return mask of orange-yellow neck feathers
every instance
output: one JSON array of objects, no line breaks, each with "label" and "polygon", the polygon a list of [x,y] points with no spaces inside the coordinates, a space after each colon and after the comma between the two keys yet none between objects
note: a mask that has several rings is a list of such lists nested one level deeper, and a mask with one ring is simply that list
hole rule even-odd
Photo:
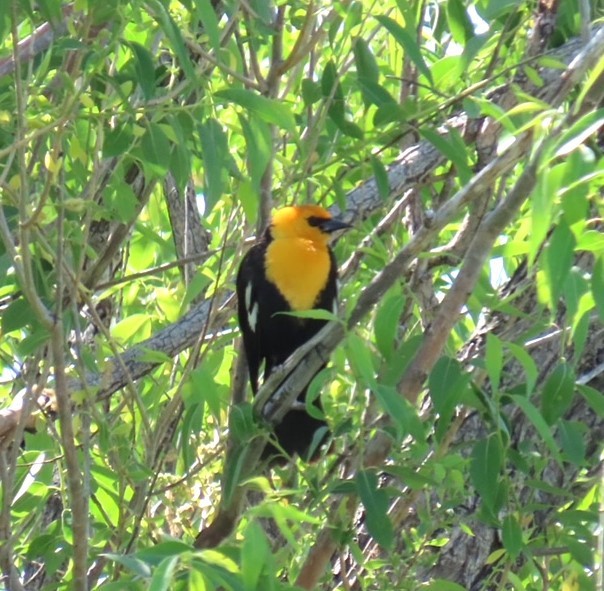
[{"label": "orange-yellow neck feathers", "polygon": [[273,239],[269,244],[266,255],[266,277],[275,284],[294,311],[312,309],[328,280],[331,262],[329,248],[330,235],[315,224],[316,220],[331,220],[331,214],[321,207],[310,205],[288,207],[278,210],[272,217],[270,232]]}]

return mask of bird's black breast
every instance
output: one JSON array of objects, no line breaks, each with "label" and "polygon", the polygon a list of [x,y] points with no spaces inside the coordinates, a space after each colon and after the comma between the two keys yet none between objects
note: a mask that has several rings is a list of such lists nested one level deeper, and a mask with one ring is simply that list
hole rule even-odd
[{"label": "bird's black breast", "polygon": [[[298,318],[281,313],[293,311],[291,306],[273,283],[266,278],[265,257],[269,241],[265,237],[250,249],[242,261],[237,277],[238,310],[239,322],[243,335],[246,354],[250,368],[250,376],[256,376],[256,386],[259,367],[265,360],[265,378],[269,375],[272,368],[284,362],[294,351],[318,332],[325,324],[324,320]],[[334,311],[337,298],[337,274],[335,258],[329,249],[330,269],[325,286],[318,295],[313,308]],[[300,269],[300,273],[304,274],[304,269]]]},{"label": "bird's black breast", "polygon": [[[239,324],[241,328],[252,390],[257,393],[260,368],[264,362],[264,380],[269,376],[273,368],[285,362],[295,350],[315,335],[327,323],[323,320],[294,317],[280,313],[293,310],[279,289],[266,277],[265,258],[270,238],[268,232],[264,238],[254,245],[243,258],[236,278]],[[297,454],[305,458],[316,431],[327,425],[324,420],[314,418],[303,409],[291,409],[274,429],[274,435],[279,446],[269,443],[265,448],[262,458],[277,462],[283,449],[287,455]],[[317,296],[313,308],[335,311],[337,296],[337,269],[334,255],[329,248],[330,266],[326,284]],[[306,395],[306,387],[299,395],[298,400],[304,403]],[[315,404],[321,408],[319,399]],[[301,275],[306,270],[300,269]]]}]

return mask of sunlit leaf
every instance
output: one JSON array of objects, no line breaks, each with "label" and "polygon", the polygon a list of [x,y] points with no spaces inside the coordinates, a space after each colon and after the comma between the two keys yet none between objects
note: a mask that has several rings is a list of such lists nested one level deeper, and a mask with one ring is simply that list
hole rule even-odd
[{"label": "sunlit leaf", "polygon": [[464,6],[461,0],[448,0],[446,6],[446,12],[447,18],[452,35],[457,43],[465,43],[473,36],[474,32],[472,24]]},{"label": "sunlit leaf", "polygon": [[604,108],[596,111],[589,113],[581,118],[568,129],[561,137],[557,145],[558,146],[553,155],[554,158],[565,156],[574,150],[597,132],[604,124]]},{"label": "sunlit leaf", "polygon": [[394,20],[386,16],[380,15],[375,18],[391,33],[398,43],[402,46],[409,57],[416,65],[420,73],[424,75],[430,84],[433,84],[432,75],[424,60],[419,47],[416,41],[407,30]]},{"label": "sunlit leaf", "polygon": [[274,124],[288,131],[294,131],[296,126],[294,118],[289,107],[286,103],[273,100],[248,90],[240,88],[228,88],[216,92],[214,96],[216,100],[221,100],[237,104],[255,114],[268,123]]}]

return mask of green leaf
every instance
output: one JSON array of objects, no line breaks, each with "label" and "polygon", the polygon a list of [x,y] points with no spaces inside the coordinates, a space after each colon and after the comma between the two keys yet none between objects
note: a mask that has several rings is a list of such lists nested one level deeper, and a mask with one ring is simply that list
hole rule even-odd
[{"label": "green leaf", "polygon": [[[579,316],[585,312],[584,308],[579,309],[581,304],[586,305],[587,301],[583,300],[583,296],[588,294],[589,284],[582,270],[577,267],[572,267],[569,272],[563,284],[562,294],[566,305],[566,315],[568,323],[574,327],[578,324]],[[580,352],[576,355],[580,358]],[[591,295],[588,300],[591,302]]]},{"label": "green leaf", "polygon": [[449,425],[449,421],[453,414],[456,406],[461,402],[462,398],[467,391],[470,380],[470,376],[464,372],[461,365],[457,360],[447,357],[441,357],[436,363],[433,368],[428,379],[429,393],[435,408],[439,415],[439,420],[436,433],[436,438],[439,442],[447,431]]},{"label": "green leaf", "polygon": [[522,347],[513,343],[507,342],[506,346],[511,353],[522,366],[526,376],[526,391],[527,397],[533,393],[538,377],[538,369],[531,355]]},{"label": "green leaf", "polygon": [[519,555],[524,546],[522,534],[522,529],[516,517],[512,515],[508,515],[503,519],[502,530],[502,539],[504,547],[512,560],[515,560]]},{"label": "green leaf", "polygon": [[[580,89],[580,91],[575,103],[575,108],[578,110],[585,98],[589,93],[593,86],[601,84],[602,76],[604,69],[604,60],[599,59],[594,68],[591,69],[585,80],[583,80]],[[566,67],[564,64],[559,67],[565,71]],[[570,9],[575,12],[573,8]]]},{"label": "green leaf", "polygon": [[555,173],[550,169],[539,175],[537,183],[531,195],[531,231],[529,237],[529,264],[532,264],[544,241],[551,226],[552,213],[555,197],[558,192],[560,181],[560,175]]},{"label": "green leaf", "polygon": [[178,556],[169,556],[163,560],[154,572],[148,587],[149,591],[167,591],[172,588],[174,582],[173,578],[174,572],[178,563]]},{"label": "green leaf", "polygon": [[282,102],[268,98],[246,89],[236,88],[229,88],[218,91],[214,94],[214,98],[220,102],[232,102],[255,114],[263,120],[293,133],[296,128],[295,120],[288,105]]},{"label": "green leaf", "polygon": [[253,406],[248,402],[244,402],[236,405],[232,406],[229,415],[229,429],[235,441],[240,442],[244,444],[250,441],[258,432],[258,427],[254,419]]},{"label": "green leaf", "polygon": [[167,137],[160,126],[154,123],[149,123],[141,140],[141,145],[143,157],[143,164],[146,170],[151,170],[155,175],[163,177],[167,173],[170,160],[170,144]]},{"label": "green leaf", "polygon": [[355,63],[358,77],[370,82],[377,83],[379,78],[379,69],[374,56],[366,41],[359,37],[354,40],[353,48]]},{"label": "green leaf", "polygon": [[378,488],[378,482],[377,477],[374,472],[366,470],[360,470],[355,478],[358,493],[366,512],[366,523],[368,531],[371,535],[381,547],[387,550],[391,548],[394,540],[394,529],[388,515],[388,496],[386,492]]},{"label": "green leaf", "polygon": [[448,24],[454,40],[461,45],[465,45],[468,40],[474,36],[474,30],[465,8],[461,0],[448,0],[446,10]]},{"label": "green leaf", "polygon": [[243,580],[246,590],[253,591],[259,588],[260,578],[267,562],[271,556],[271,551],[265,534],[262,528],[256,521],[251,521],[245,530],[241,552],[241,568]]},{"label": "green leaf", "polygon": [[436,147],[446,158],[452,161],[456,168],[462,183],[467,183],[472,176],[472,172],[468,163],[468,157],[464,142],[455,141],[455,136],[452,134],[446,135],[442,135],[429,128],[420,128],[420,134]]},{"label": "green leaf", "polygon": [[485,365],[493,393],[496,394],[499,389],[501,374],[503,367],[503,346],[501,340],[492,333],[488,333],[486,342]]},{"label": "green leaf", "polygon": [[220,29],[218,20],[215,9],[212,5],[210,0],[194,0],[196,14],[203,26],[203,32],[207,35],[211,47],[216,52],[216,56],[220,56]]},{"label": "green leaf", "polygon": [[576,421],[560,420],[559,430],[562,450],[570,461],[570,462],[579,467],[583,464],[586,454],[586,446],[585,442],[586,438],[586,426]]},{"label": "green leaf", "polygon": [[174,51],[187,78],[193,82],[196,76],[192,62],[179,26],[175,22],[164,5],[160,0],[148,0],[146,5],[157,21],[170,42],[170,48]]},{"label": "green leaf", "polygon": [[202,429],[205,412],[205,404],[202,402],[194,402],[185,407],[185,412],[181,424],[180,432],[181,432],[181,448],[182,462],[187,470],[195,463],[197,448],[192,444]]},{"label": "green leaf", "polygon": [[304,78],[301,83],[302,97],[306,106],[309,106],[320,100],[323,95],[322,94],[321,87],[319,83],[309,78]]},{"label": "green leaf", "polygon": [[425,439],[425,430],[422,422],[417,413],[416,408],[409,403],[393,386],[387,386],[380,384],[376,384],[372,389],[376,396],[382,409],[391,417],[398,429],[398,436],[399,440],[408,435],[413,436],[417,441],[421,441]]},{"label": "green leaf", "polygon": [[168,363],[172,362],[172,357],[162,351],[155,349],[146,348],[141,346],[137,348],[140,350],[140,354],[137,358],[137,362],[138,361],[149,363]]},{"label": "green leaf", "polygon": [[575,239],[573,234],[564,220],[561,220],[551,236],[546,252],[545,261],[545,271],[550,291],[550,305],[552,310],[556,310],[562,289],[570,271],[574,258]]},{"label": "green leaf", "polygon": [[601,321],[604,321],[604,256],[602,255],[596,259],[593,269],[591,279],[591,292],[593,296],[597,311]]},{"label": "green leaf", "polygon": [[591,539],[588,541],[582,540],[577,537],[568,535],[561,538],[561,542],[567,546],[573,559],[583,566],[591,570],[594,564],[594,548]]},{"label": "green leaf", "polygon": [[3,311],[1,319],[2,335],[3,337],[10,332],[23,328],[33,319],[34,313],[29,303],[23,296],[15,300]]},{"label": "green leaf", "polygon": [[159,566],[165,558],[176,557],[191,552],[191,546],[182,542],[175,540],[168,540],[138,551],[135,555],[137,557],[149,564],[155,566]]},{"label": "green leaf", "polygon": [[236,491],[242,480],[246,475],[246,469],[248,466],[247,455],[248,447],[237,445],[232,448],[228,460],[223,467],[222,480],[222,495],[223,501],[227,506],[232,500]]},{"label": "green leaf", "polygon": [[258,190],[253,185],[250,179],[245,179],[239,183],[236,195],[243,209],[246,218],[251,227],[256,225],[258,213],[258,207],[260,200],[260,195]]},{"label": "green leaf", "polygon": [[345,348],[352,371],[362,379],[364,384],[373,389],[376,384],[376,372],[373,363],[373,357],[364,340],[356,334],[352,333],[347,336]]},{"label": "green leaf", "polygon": [[382,86],[375,82],[361,78],[359,78],[358,83],[366,106],[373,104],[380,108],[385,107],[394,107],[398,118],[400,114],[400,109],[392,95]]},{"label": "green leaf", "polygon": [[191,162],[191,153],[185,141],[178,141],[173,145],[170,160],[170,171],[173,175],[177,186],[180,191],[184,192],[188,182],[191,178],[192,165]]},{"label": "green leaf", "polygon": [[511,397],[513,400],[521,409],[533,425],[549,449],[557,463],[562,463],[560,453],[552,434],[550,428],[539,411],[526,397],[518,395],[512,395]]},{"label": "green leaf", "polygon": [[496,514],[497,510],[496,501],[499,495],[497,488],[501,485],[500,479],[503,462],[503,452],[500,440],[497,434],[491,434],[488,438],[480,440],[475,444],[472,452],[470,468],[470,475],[472,483],[486,506],[492,514]]},{"label": "green leaf", "polygon": [[377,348],[386,360],[390,360],[394,352],[396,335],[400,325],[400,318],[406,302],[405,298],[398,290],[390,293],[381,303],[375,315],[374,328],[376,344]]},{"label": "green leaf", "polygon": [[[604,236],[601,232],[594,230],[586,230],[580,234],[580,235],[577,239],[576,251],[584,251],[598,253],[604,253]],[[587,212],[581,212],[582,214]]]},{"label": "green leaf", "polygon": [[[251,184],[255,191],[259,194],[263,177],[273,156],[273,139],[269,124],[253,115],[247,117],[241,114],[239,118],[246,143],[247,149],[247,158],[248,170],[251,177]],[[229,149],[225,142],[225,149]]]},{"label": "green leaf", "polygon": [[121,155],[129,150],[134,143],[133,123],[123,120],[114,129],[109,129],[105,134],[103,140],[103,158],[110,158]]},{"label": "green leaf", "polygon": [[[378,107],[373,118],[373,122],[374,127],[380,127],[392,122],[405,122],[409,117],[406,109],[393,101]],[[406,102],[409,104],[410,100]]]},{"label": "green leaf", "polygon": [[323,96],[326,98],[332,97],[333,103],[336,104],[340,103],[343,104],[344,98],[343,92],[339,81],[337,68],[334,62],[330,59],[325,65],[321,78],[321,88]]},{"label": "green leaf", "polygon": [[138,576],[144,578],[150,578],[152,573],[148,563],[140,559],[130,555],[122,555],[110,553],[104,553],[103,556],[122,565]]},{"label": "green leaf", "polygon": [[386,201],[390,194],[390,187],[388,175],[386,169],[379,158],[371,156],[371,162],[372,168],[378,191],[378,194],[382,200]]},{"label": "green leaf", "polygon": [[204,192],[208,202],[208,209],[211,209],[219,200],[223,194],[224,184],[223,180],[225,175],[226,160],[228,152],[228,141],[225,133],[220,124],[216,119],[210,118],[199,125],[199,134],[204,165],[203,169],[205,182]]},{"label": "green leaf", "polygon": [[148,314],[144,313],[130,315],[111,328],[111,333],[114,338],[122,342],[132,342],[141,341],[150,336],[151,326],[151,320]]},{"label": "green leaf", "polygon": [[[252,8],[252,14],[256,15],[260,20],[261,24],[272,26],[273,22],[274,15],[272,11],[272,5],[264,0],[250,0],[250,5]],[[258,24],[258,21],[255,22]]]},{"label": "green leaf", "polygon": [[600,417],[604,418],[604,394],[595,389],[591,387],[586,385],[578,384],[577,389],[579,392],[586,400],[591,407]]},{"label": "green leaf", "polygon": [[273,316],[289,316],[299,318],[320,320],[329,321],[335,321],[341,323],[343,322],[331,311],[323,309],[312,309],[308,310],[300,310],[288,312],[276,312]]},{"label": "green leaf", "polygon": [[543,387],[541,397],[541,407],[543,417],[548,425],[553,425],[558,419],[562,417],[571,404],[574,395],[575,381],[575,376],[572,368],[569,364],[562,362],[556,366],[556,367],[547,379]]},{"label": "green leaf", "polygon": [[156,84],[155,68],[152,55],[145,47],[133,41],[126,41],[127,45],[131,48],[135,58],[134,62],[137,81],[143,93],[145,100],[153,98],[155,94]]},{"label": "green leaf", "polygon": [[194,564],[192,569],[189,570],[188,577],[188,591],[210,591],[206,585],[206,582],[201,568],[196,568],[198,565]]},{"label": "green leaf", "polygon": [[566,156],[584,143],[589,138],[593,137],[596,133],[604,124],[604,108],[591,112],[582,117],[571,126],[559,139],[552,158],[557,159],[563,156]]},{"label": "green leaf", "polygon": [[424,75],[430,84],[434,85],[431,73],[422,57],[420,49],[417,43],[410,33],[394,20],[386,16],[379,15],[376,18],[390,33],[404,50],[406,54],[416,65],[420,73]]},{"label": "green leaf", "polygon": [[339,129],[343,133],[348,136],[360,140],[364,138],[364,134],[361,128],[356,124],[351,121],[344,119],[337,118],[333,121]]},{"label": "green leaf", "polygon": [[111,184],[107,186],[103,192],[103,203],[106,207],[106,215],[109,214],[112,219],[127,223],[131,222],[136,214],[138,204],[138,200],[130,184],[126,183],[122,176],[117,176],[112,179]]}]

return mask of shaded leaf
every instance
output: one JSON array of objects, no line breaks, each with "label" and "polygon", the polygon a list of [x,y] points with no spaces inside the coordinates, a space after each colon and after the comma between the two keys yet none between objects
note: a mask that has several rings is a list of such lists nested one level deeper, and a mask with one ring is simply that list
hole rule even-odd
[{"label": "shaded leaf", "polygon": [[394,352],[395,344],[395,339],[400,323],[400,317],[405,305],[406,299],[399,291],[394,291],[383,300],[378,309],[375,316],[374,329],[376,344],[378,349],[385,359],[389,360]]},{"label": "shaded leaf", "polygon": [[378,488],[378,483],[377,476],[373,472],[365,470],[360,470],[355,479],[358,493],[366,512],[366,522],[367,528],[370,534],[376,541],[381,546],[385,549],[391,549],[394,539],[394,531],[392,523],[388,515],[388,496],[386,492]]},{"label": "shaded leaf", "polygon": [[514,515],[508,515],[503,519],[502,530],[502,540],[505,548],[511,559],[514,560],[518,557],[524,546],[522,534],[522,529],[517,519]]},{"label": "shaded leaf", "polygon": [[555,310],[563,288],[564,283],[567,278],[573,263],[574,256],[575,238],[565,221],[561,220],[551,236],[546,252],[545,263],[545,270],[550,290],[550,303],[552,310]]},{"label": "shaded leaf", "polygon": [[585,434],[585,426],[575,421],[571,421],[561,420],[559,430],[562,450],[571,463],[577,466],[581,466],[584,462],[586,453]]},{"label": "shaded leaf", "polygon": [[485,504],[492,514],[496,514],[498,507],[496,507],[496,500],[498,496],[498,488],[500,485],[500,479],[503,460],[503,452],[500,440],[497,434],[492,434],[488,438],[480,440],[475,444],[472,452],[470,468],[470,473],[472,484],[479,494]]},{"label": "shaded leaf", "polygon": [[208,201],[209,210],[219,200],[223,192],[226,161],[228,152],[228,141],[225,133],[220,124],[216,119],[210,118],[200,124],[199,129],[199,134],[204,163],[205,195]]},{"label": "shaded leaf", "polygon": [[170,41],[171,47],[178,58],[180,65],[185,73],[186,77],[190,80],[195,79],[195,70],[191,61],[190,56],[180,29],[166,8],[160,0],[148,0],[147,5]]},{"label": "shaded leaf", "polygon": [[379,69],[375,57],[366,41],[361,38],[355,38],[353,45],[353,50],[358,77],[370,82],[377,83],[379,76]]},{"label": "shaded leaf", "polygon": [[600,320],[604,321],[604,256],[599,256],[596,260],[593,269],[591,279],[591,290]]},{"label": "shaded leaf", "polygon": [[521,409],[537,430],[540,436],[545,443],[556,460],[561,464],[561,455],[548,425],[539,411],[526,397],[517,395],[512,395],[512,399]]},{"label": "shaded leaf", "polygon": [[541,397],[541,404],[542,414],[545,420],[549,425],[553,425],[560,417],[562,417],[571,404],[574,395],[575,379],[574,371],[568,363],[562,362],[556,366],[556,367],[548,377],[543,387]]},{"label": "shaded leaf", "polygon": [[156,84],[155,68],[152,55],[145,47],[133,41],[126,42],[131,49],[135,57],[135,70],[138,83],[143,92],[144,98],[148,100],[154,97]]}]

